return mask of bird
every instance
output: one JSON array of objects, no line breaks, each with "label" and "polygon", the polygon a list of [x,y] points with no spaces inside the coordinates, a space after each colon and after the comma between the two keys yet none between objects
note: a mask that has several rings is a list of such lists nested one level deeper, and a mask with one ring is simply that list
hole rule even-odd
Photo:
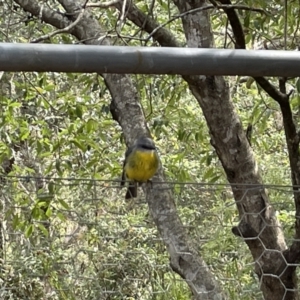
[{"label": "bird", "polygon": [[130,181],[125,197],[125,199],[137,198],[137,185],[142,183],[147,182],[154,176],[158,169],[159,165],[159,159],[156,147],[152,139],[147,137],[142,136],[136,139],[132,146],[129,147],[125,153],[125,159],[123,165],[123,170],[122,175],[121,186],[125,185],[126,180]]}]

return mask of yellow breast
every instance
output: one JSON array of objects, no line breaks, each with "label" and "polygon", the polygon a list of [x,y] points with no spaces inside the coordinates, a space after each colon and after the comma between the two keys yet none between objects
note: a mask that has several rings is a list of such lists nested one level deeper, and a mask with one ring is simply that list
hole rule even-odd
[{"label": "yellow breast", "polygon": [[139,182],[145,182],[152,178],[156,172],[157,171],[159,162],[157,153],[154,150],[150,151],[141,151],[137,150],[130,154],[125,165],[125,169],[126,175],[129,180],[133,180]]}]

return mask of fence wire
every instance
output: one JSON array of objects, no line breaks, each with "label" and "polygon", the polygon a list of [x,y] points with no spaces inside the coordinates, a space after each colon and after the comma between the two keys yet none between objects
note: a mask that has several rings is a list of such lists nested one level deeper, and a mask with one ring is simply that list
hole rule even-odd
[{"label": "fence wire", "polygon": [[[89,179],[16,177],[1,177],[1,186],[0,197],[1,201],[0,286],[0,299],[98,299],[108,300],[113,299],[191,299],[190,291],[184,281],[172,271],[169,265],[169,256],[152,220],[142,192],[133,203],[124,200],[125,189],[121,189],[118,181],[101,181]],[[230,186],[200,183],[173,183],[168,184],[174,195],[178,212],[187,232],[204,259],[228,295],[230,299],[263,299],[259,287],[259,283],[254,271],[254,264],[249,251],[244,242],[231,233],[231,228],[237,224],[239,219]],[[292,188],[288,186],[267,185],[272,203],[282,224],[287,242],[291,243],[293,235],[294,213]],[[262,188],[255,186],[249,186],[244,189],[245,194],[254,188]]]}]

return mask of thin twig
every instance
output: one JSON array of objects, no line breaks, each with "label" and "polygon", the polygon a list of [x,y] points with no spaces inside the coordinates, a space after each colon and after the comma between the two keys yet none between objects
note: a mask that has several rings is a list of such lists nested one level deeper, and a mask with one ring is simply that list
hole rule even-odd
[{"label": "thin twig", "polygon": [[36,87],[27,76],[25,72],[22,72],[23,75],[26,80],[27,84],[28,82],[30,86],[34,89],[36,93],[42,97],[43,99],[49,106],[54,112],[58,112],[59,111],[55,108],[54,107],[46,98]]},{"label": "thin twig", "polygon": [[105,2],[95,3],[91,3],[86,5],[86,8],[97,8],[95,7],[102,8],[108,8],[114,6],[120,2],[122,0],[113,0],[111,1]]},{"label": "thin twig", "polygon": [[202,7],[196,8],[174,16],[166,22],[155,28],[149,35],[145,41],[149,41],[152,36],[160,29],[164,27],[170,23],[189,14],[196,13],[194,12],[204,11],[210,9],[218,8],[219,9],[236,9],[249,10],[255,12],[263,13],[267,15],[269,15],[270,14],[266,11],[262,9],[257,8],[253,8],[243,5],[233,5],[230,4],[226,5],[216,5],[218,6],[213,5],[209,5]]},{"label": "thin twig", "polygon": [[31,43],[38,43],[42,41],[50,38],[58,34],[69,32],[72,29],[79,23],[82,18],[84,14],[85,10],[86,9],[82,8],[80,13],[78,15],[75,21],[66,27],[65,28],[56,30],[48,34],[42,36],[38,38],[31,41]]},{"label": "thin twig", "polygon": [[121,15],[119,19],[117,27],[118,27],[117,30],[118,33],[122,32],[121,31],[121,29],[123,25],[125,22],[125,14],[126,10],[127,0],[123,0],[122,6]]},{"label": "thin twig", "polygon": [[[297,37],[298,36],[298,32],[300,23],[300,21],[298,17],[297,20],[293,36],[292,41],[291,45],[292,44],[293,45],[296,38],[296,42],[297,46],[296,49],[299,51],[298,41],[299,43],[299,41]],[[298,0],[298,14],[299,16],[299,12],[300,8],[299,10],[300,4],[300,0]]]},{"label": "thin twig", "polygon": [[284,3],[284,50],[288,49],[287,48],[287,26],[288,18],[288,14],[287,9],[288,11],[288,5],[287,0],[285,0]]}]

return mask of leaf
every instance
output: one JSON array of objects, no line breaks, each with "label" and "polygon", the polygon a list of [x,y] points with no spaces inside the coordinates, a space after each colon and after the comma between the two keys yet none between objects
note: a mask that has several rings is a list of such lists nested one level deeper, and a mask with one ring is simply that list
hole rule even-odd
[{"label": "leaf", "polygon": [[86,146],[81,143],[81,142],[76,139],[72,139],[71,141],[70,139],[71,143],[72,143],[78,148],[85,152],[86,150]]},{"label": "leaf", "polygon": [[207,169],[203,176],[203,179],[207,181],[209,181],[214,177],[215,173],[215,169],[212,167],[211,167]]},{"label": "leaf", "polygon": [[82,110],[82,106],[77,104],[76,107],[75,112],[77,117],[81,119],[82,119],[83,111]]},{"label": "leaf", "polygon": [[32,218],[35,219],[39,219],[40,215],[41,215],[40,213],[40,209],[36,206],[32,209],[31,214]]},{"label": "leaf", "polygon": [[42,208],[50,206],[49,205],[49,201],[43,200],[45,201],[41,201],[39,200],[36,205],[37,207]]},{"label": "leaf", "polygon": [[55,166],[57,171],[60,172],[61,172],[61,164],[60,159],[56,159]]},{"label": "leaf", "polygon": [[71,209],[70,208],[68,204],[62,199],[60,199],[62,198],[58,199],[58,201],[63,207],[64,208],[67,210]]},{"label": "leaf", "polygon": [[48,190],[51,195],[54,195],[55,193],[55,186],[54,182],[50,181],[48,185]]},{"label": "leaf", "polygon": [[20,224],[20,219],[18,215],[16,213],[13,217],[13,223],[12,221],[13,227],[14,229],[18,228]]},{"label": "leaf", "polygon": [[246,12],[246,15],[244,19],[244,27],[248,28],[250,23],[250,13],[248,12]]},{"label": "leaf", "polygon": [[60,212],[59,211],[56,213],[56,217],[60,219],[62,221],[66,221],[66,219],[64,215]]},{"label": "leaf", "polygon": [[300,92],[300,78],[298,78],[296,82],[296,89],[299,94]]},{"label": "leaf", "polygon": [[37,223],[38,228],[42,231],[42,232],[47,238],[49,236],[49,232],[48,231],[42,223]]},{"label": "leaf", "polygon": [[50,218],[52,214],[52,210],[50,205],[49,204],[45,213],[45,215],[49,218]]},{"label": "leaf", "polygon": [[86,123],[86,129],[88,133],[92,132],[96,127],[97,124],[95,120],[91,119],[89,119]]},{"label": "leaf", "polygon": [[35,89],[38,93],[43,94],[45,91],[43,88],[39,87],[35,87]]},{"label": "leaf", "polygon": [[61,146],[61,141],[60,140],[56,142],[53,146],[52,151],[54,152],[59,149],[62,145]]},{"label": "leaf", "polygon": [[30,134],[30,131],[28,130],[24,130],[20,136],[20,138],[22,141],[27,140]]},{"label": "leaf", "polygon": [[34,228],[32,224],[31,224],[26,228],[25,233],[25,237],[28,238],[32,235]]},{"label": "leaf", "polygon": [[55,85],[51,83],[51,84],[46,85],[44,88],[47,92],[55,90]]},{"label": "leaf", "polygon": [[8,106],[12,108],[17,108],[21,107],[22,104],[18,102],[11,102]]}]

